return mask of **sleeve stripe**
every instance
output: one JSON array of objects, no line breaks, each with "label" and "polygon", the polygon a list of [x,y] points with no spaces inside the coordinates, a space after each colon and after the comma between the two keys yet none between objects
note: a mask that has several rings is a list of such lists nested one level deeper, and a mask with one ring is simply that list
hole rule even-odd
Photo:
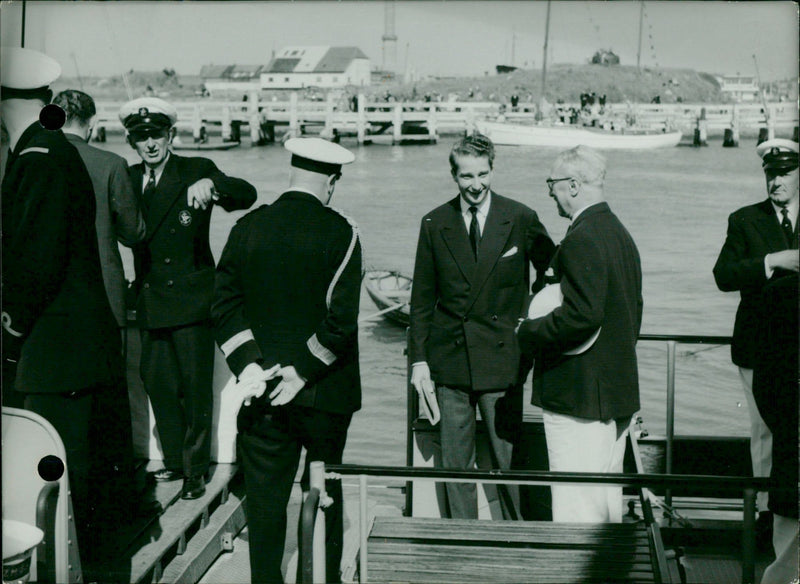
[{"label": "sleeve stripe", "polygon": [[352,256],[358,237],[357,229],[353,227],[351,240],[348,249],[342,262],[338,268],[328,288],[326,296],[326,305],[328,309],[330,309],[333,292],[345,268]]},{"label": "sleeve stripe", "polygon": [[337,358],[335,354],[320,343],[315,332],[315,334],[307,340],[307,346],[310,352],[318,359],[328,366],[332,364]]},{"label": "sleeve stripe", "polygon": [[227,357],[246,342],[255,340],[251,329],[242,331],[233,336],[220,346],[221,352]]}]

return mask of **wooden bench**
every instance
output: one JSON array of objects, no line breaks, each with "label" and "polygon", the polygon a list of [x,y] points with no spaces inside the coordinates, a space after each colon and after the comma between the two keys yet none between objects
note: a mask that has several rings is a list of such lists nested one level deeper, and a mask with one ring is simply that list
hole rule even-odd
[{"label": "wooden bench", "polygon": [[653,529],[642,521],[618,524],[566,524],[538,521],[493,521],[408,517],[376,517],[368,537],[368,580],[375,582],[481,582],[530,582],[563,584],[573,582],[668,582],[669,576],[657,528]]}]

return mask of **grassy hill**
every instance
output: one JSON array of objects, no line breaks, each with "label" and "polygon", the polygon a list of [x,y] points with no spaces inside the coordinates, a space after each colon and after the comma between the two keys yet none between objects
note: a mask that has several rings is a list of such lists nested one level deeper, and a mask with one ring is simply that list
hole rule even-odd
[{"label": "grassy hill", "polygon": [[[649,103],[653,97],[660,96],[662,103],[721,103],[725,101],[713,76],[687,69],[644,68],[640,71],[634,66],[619,66],[555,64],[548,69],[546,98],[550,101],[578,102],[582,92],[594,92],[599,95],[605,94],[609,103],[629,101],[637,103]],[[516,92],[522,102],[539,100],[541,92],[541,70],[527,70],[519,69],[510,73],[470,78],[443,78],[422,80],[412,84],[389,82],[365,88],[363,93],[378,99],[388,91],[398,98],[422,98],[427,93],[440,94],[445,100],[451,92],[466,100],[471,89],[475,100],[506,101]],[[202,87],[202,81],[198,76],[176,75],[169,72],[142,72],[130,71],[126,77],[133,97],[144,95],[148,90],[167,99],[194,99]],[[103,78],[62,78],[53,85],[56,91],[68,88],[81,88],[98,100],[125,101],[128,95],[124,79],[120,76]]]}]

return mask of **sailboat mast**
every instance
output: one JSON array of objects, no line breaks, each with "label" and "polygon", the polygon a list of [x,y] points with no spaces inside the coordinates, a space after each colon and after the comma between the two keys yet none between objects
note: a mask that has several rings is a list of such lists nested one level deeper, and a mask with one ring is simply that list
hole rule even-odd
[{"label": "sailboat mast", "polygon": [[25,44],[26,12],[26,0],[23,0],[22,5],[21,31],[21,48],[24,48]]},{"label": "sailboat mast", "polygon": [[642,0],[640,3],[639,28],[638,46],[637,53],[637,70],[640,70],[642,37],[643,26],[644,8],[644,1]]},{"label": "sailboat mast", "polygon": [[547,59],[549,39],[550,10],[551,6],[550,0],[548,0],[547,5],[546,17],[545,34],[544,46],[543,51],[541,91],[541,101],[543,102],[545,98],[547,67]]}]

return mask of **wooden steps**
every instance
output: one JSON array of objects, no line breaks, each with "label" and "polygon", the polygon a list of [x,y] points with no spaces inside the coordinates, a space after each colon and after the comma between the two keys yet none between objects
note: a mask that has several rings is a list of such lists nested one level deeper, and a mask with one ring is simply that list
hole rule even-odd
[{"label": "wooden steps", "polygon": [[658,582],[660,575],[654,566],[651,540],[644,522],[596,525],[592,524],[563,524],[535,521],[497,522],[432,518],[376,517],[368,541],[368,576],[370,581],[385,582],[550,582],[562,584],[572,582]]},{"label": "wooden steps", "polygon": [[180,499],[181,481],[156,484],[154,494],[164,508],[163,513],[144,526],[133,524],[121,527],[119,541],[129,544],[100,569],[101,581],[120,581],[133,583],[164,582],[196,582],[222,551],[229,550],[233,538],[245,525],[241,479],[236,466],[231,464],[211,465],[211,478],[202,497],[195,500]]}]

